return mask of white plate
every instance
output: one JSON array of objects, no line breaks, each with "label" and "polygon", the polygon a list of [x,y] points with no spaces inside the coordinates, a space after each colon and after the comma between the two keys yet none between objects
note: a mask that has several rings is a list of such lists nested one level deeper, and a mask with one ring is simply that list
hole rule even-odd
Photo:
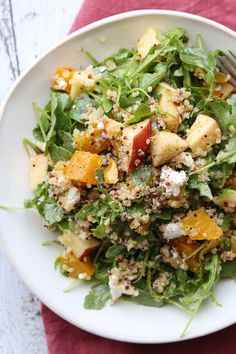
[{"label": "white plate", "polygon": [[[16,82],[2,110],[0,136],[0,163],[1,169],[0,204],[16,206],[22,206],[23,200],[30,195],[28,176],[28,160],[22,145],[22,138],[32,136],[31,132],[36,123],[32,109],[31,101],[35,101],[40,105],[44,105],[48,98],[50,82],[56,67],[65,65],[77,67],[88,64],[88,60],[80,48],[82,47],[91,52],[96,58],[101,59],[122,47],[133,47],[142,31],[149,25],[165,30],[175,27],[181,27],[186,28],[192,40],[199,31],[202,35],[207,49],[235,49],[236,43],[236,36],[234,32],[221,25],[197,16],[173,11],[143,10],[118,15],[93,23],[69,36],[62,42],[37,61]],[[144,343],[157,343],[177,341],[182,340],[180,334],[189,318],[187,314],[172,306],[165,306],[159,309],[147,307],[124,301],[119,301],[115,306],[108,306],[100,311],[88,311],[83,308],[84,298],[90,286],[83,285],[66,294],[62,290],[70,281],[54,271],[54,261],[59,252],[57,247],[42,247],[40,242],[50,239],[52,235],[45,229],[39,216],[33,211],[27,211],[9,212],[0,210],[0,230],[2,244],[23,279],[39,298],[45,304],[64,319],[85,330],[108,338],[131,342]],[[185,339],[197,337],[219,330],[236,322],[236,284],[229,280],[220,282],[216,290],[216,297],[223,307],[217,307],[208,301],[204,304],[192,324]],[[106,36],[107,40],[104,44],[98,39],[102,36]]]}]

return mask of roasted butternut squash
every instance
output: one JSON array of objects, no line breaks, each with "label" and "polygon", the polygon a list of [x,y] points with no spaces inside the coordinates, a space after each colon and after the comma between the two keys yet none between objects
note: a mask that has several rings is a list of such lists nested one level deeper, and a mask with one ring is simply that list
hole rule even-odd
[{"label": "roasted butternut squash", "polygon": [[52,87],[53,89],[65,91],[69,93],[70,93],[71,87],[70,81],[72,78],[75,72],[75,70],[74,69],[70,67],[66,67],[62,66],[57,69],[53,78]]},{"label": "roasted butternut squash", "polygon": [[62,271],[66,273],[67,275],[71,277],[78,278],[79,273],[80,274],[85,273],[90,277],[93,275],[94,271],[94,266],[89,257],[86,257],[86,261],[82,260],[81,260],[76,257],[71,253],[68,254],[64,253],[58,259],[58,264],[62,267]]},{"label": "roasted butternut squash", "polygon": [[[199,246],[197,243],[197,242],[192,241],[194,242],[189,243],[186,237],[181,237],[181,238],[173,240],[171,243],[176,249],[180,255],[180,256],[187,257],[191,255]],[[194,255],[194,256],[186,260],[186,263],[191,271],[194,272],[198,272],[200,269],[199,255]]]},{"label": "roasted butternut squash", "polygon": [[214,240],[219,239],[222,234],[222,230],[216,223],[205,211],[202,207],[198,209],[193,211],[190,211],[186,217],[181,220],[181,221],[185,234],[189,236],[191,240]]},{"label": "roasted butternut squash", "polygon": [[80,151],[76,151],[68,163],[65,169],[65,174],[67,178],[75,182],[78,182],[87,184],[96,185],[98,182],[96,178],[96,170],[101,166],[102,158],[102,157],[96,154],[93,154],[89,152]]},{"label": "roasted butternut squash", "polygon": [[76,143],[76,149],[93,153],[97,153],[97,154],[107,149],[111,146],[110,140],[108,138],[104,137],[105,131],[101,129],[98,129],[95,125],[94,129],[88,129],[78,133],[74,138]]}]

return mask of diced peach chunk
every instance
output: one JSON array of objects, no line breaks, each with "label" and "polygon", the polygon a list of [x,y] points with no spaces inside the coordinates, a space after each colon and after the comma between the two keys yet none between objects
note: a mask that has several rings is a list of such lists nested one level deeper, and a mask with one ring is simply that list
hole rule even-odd
[{"label": "diced peach chunk", "polygon": [[202,207],[198,209],[193,211],[190,211],[186,217],[181,220],[182,226],[186,235],[187,235],[193,240],[215,240],[220,238],[222,234],[222,230],[216,223],[205,211]]},{"label": "diced peach chunk", "polygon": [[105,183],[110,184],[116,184],[118,181],[119,180],[118,175],[118,170],[117,165],[114,159],[110,159],[108,166],[105,168],[104,173],[104,177]]},{"label": "diced peach chunk", "polygon": [[76,182],[84,183],[89,184],[96,185],[98,182],[96,178],[96,171],[101,165],[102,159],[99,155],[88,152],[80,151],[76,151],[68,163],[65,169],[65,174],[67,178]]}]

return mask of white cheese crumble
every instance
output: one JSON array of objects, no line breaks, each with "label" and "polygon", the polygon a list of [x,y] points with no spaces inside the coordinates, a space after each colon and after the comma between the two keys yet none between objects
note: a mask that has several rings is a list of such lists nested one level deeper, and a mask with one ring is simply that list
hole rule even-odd
[{"label": "white cheese crumble", "polygon": [[57,81],[58,90],[65,90],[67,86],[67,82],[63,79],[61,78],[60,77]]},{"label": "white cheese crumble", "polygon": [[72,184],[70,180],[65,176],[64,172],[55,168],[52,170],[53,171],[48,173],[49,179],[49,185],[50,183],[49,191],[49,195],[52,197],[58,196],[68,190],[72,187]]},{"label": "white cheese crumble", "polygon": [[195,163],[193,158],[191,154],[192,153],[184,152],[183,152],[178,155],[171,161],[173,161],[178,164],[183,165],[184,165],[189,168],[190,172],[191,171],[195,169]]},{"label": "white cheese crumble", "polygon": [[166,240],[170,240],[183,236],[184,234],[181,224],[179,223],[178,223],[171,222],[166,225],[164,231],[163,236]]},{"label": "white cheese crumble", "polygon": [[79,279],[82,280],[90,280],[91,279],[90,275],[89,277],[87,273],[80,273],[78,276]]},{"label": "white cheese crumble", "polygon": [[97,129],[99,130],[103,130],[105,128],[104,123],[103,121],[99,121],[97,124]]},{"label": "white cheese crumble", "polygon": [[160,180],[160,186],[165,188],[166,194],[166,196],[171,196],[178,197],[180,193],[181,187],[185,185],[188,179],[188,178],[185,172],[183,171],[178,172],[167,166],[164,166],[161,171]]},{"label": "white cheese crumble", "polygon": [[80,199],[80,193],[79,189],[75,187],[71,187],[68,191],[69,192],[66,192],[65,196],[63,196],[59,197],[60,206],[61,206],[67,211],[71,211],[79,201]]}]

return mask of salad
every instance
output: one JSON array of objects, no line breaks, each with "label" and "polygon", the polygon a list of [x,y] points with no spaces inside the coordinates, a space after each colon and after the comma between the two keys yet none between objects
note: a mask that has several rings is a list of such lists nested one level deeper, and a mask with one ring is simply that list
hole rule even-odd
[{"label": "salad", "polygon": [[236,277],[236,220],[235,216],[236,198],[236,100],[235,89],[229,81],[230,77],[221,72],[217,66],[217,57],[225,54],[221,50],[205,51],[200,34],[195,47],[189,45],[186,30],[177,27],[165,33],[149,26],[143,34],[134,49],[123,49],[99,62],[88,52],[92,64],[85,68],[58,67],[53,77],[49,101],[43,109],[33,102],[37,125],[33,131],[35,143],[27,139],[23,141],[30,158],[30,183],[34,194],[32,198],[25,201],[25,208],[36,208],[54,237],[46,244],[59,243],[64,248],[54,263],[62,274],[75,280],[72,284],[94,280],[84,303],[85,309],[100,309],[108,302],[114,302],[121,298],[144,305],[159,307],[169,302],[192,314],[189,324],[204,300],[208,298],[218,304],[213,294],[215,286],[221,277]]}]

